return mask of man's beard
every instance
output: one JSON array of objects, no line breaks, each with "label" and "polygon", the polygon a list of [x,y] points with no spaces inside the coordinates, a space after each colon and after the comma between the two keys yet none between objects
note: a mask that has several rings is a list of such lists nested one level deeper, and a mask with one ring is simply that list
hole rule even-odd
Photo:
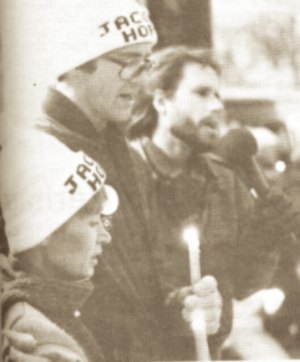
[{"label": "man's beard", "polygon": [[[194,152],[201,153],[210,152],[214,150],[217,142],[219,138],[219,134],[217,137],[217,131],[211,129],[206,125],[201,123],[197,126],[190,120],[186,120],[185,124],[178,125],[174,125],[171,129],[171,133],[178,139],[191,149]],[[209,121],[213,119],[207,117],[205,121]]]}]

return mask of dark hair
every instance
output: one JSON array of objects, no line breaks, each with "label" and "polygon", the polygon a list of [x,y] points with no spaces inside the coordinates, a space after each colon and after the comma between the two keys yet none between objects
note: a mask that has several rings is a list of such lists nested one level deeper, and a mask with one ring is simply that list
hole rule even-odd
[{"label": "dark hair", "polygon": [[153,96],[155,89],[162,89],[166,95],[170,97],[174,94],[182,77],[183,70],[186,65],[190,63],[195,63],[213,68],[219,74],[220,70],[218,65],[214,59],[211,51],[207,49],[192,48],[183,46],[168,47],[156,52],[151,57],[154,63],[154,66],[146,81],[142,86],[142,88],[137,96],[133,112],[132,122],[128,130],[128,135],[129,139],[135,139],[144,136],[151,136],[157,125],[157,113],[152,104]]}]

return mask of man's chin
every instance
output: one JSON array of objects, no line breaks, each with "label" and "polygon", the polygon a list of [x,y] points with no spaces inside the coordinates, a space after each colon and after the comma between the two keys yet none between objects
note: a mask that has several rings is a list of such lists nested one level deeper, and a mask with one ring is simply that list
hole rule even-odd
[{"label": "man's chin", "polygon": [[194,133],[188,132],[184,132],[176,130],[171,131],[176,138],[177,138],[189,148],[195,152],[199,153],[203,153],[210,152],[214,150],[218,141],[218,137],[203,137],[203,135],[199,135],[199,133],[195,132]]},{"label": "man's chin", "polygon": [[110,121],[116,125],[122,128],[127,128],[129,124],[131,119],[131,115],[129,114],[123,114],[115,117],[111,117]]}]

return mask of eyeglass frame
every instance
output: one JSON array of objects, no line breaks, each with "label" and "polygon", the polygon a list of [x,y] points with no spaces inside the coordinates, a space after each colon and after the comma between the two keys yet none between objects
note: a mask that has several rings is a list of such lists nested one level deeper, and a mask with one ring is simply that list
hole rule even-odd
[{"label": "eyeglass frame", "polygon": [[[155,67],[155,63],[149,57],[145,57],[137,61],[133,60],[127,62],[115,57],[108,54],[103,56],[104,59],[109,61],[120,66],[121,68],[118,73],[121,80],[127,81],[132,79],[136,77],[145,71],[149,72]],[[121,73],[127,68],[127,70],[129,66],[135,64],[133,63],[137,63],[137,66],[130,76],[126,77]],[[147,69],[147,68],[147,63],[149,67],[149,69]]]},{"label": "eyeglass frame", "polygon": [[102,222],[103,226],[105,229],[105,230],[109,232],[112,229],[113,225],[113,219],[112,215],[106,215],[100,214],[100,218]]}]

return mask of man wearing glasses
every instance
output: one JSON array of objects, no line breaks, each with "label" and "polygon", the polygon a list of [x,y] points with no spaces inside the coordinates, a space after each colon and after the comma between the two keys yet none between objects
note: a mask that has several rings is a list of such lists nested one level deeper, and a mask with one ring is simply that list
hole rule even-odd
[{"label": "man wearing glasses", "polygon": [[[47,35],[50,40],[46,47],[53,57],[50,61],[56,81],[50,89],[43,105],[43,115],[39,121],[39,125],[75,151],[82,150],[101,164],[108,175],[107,182],[117,190],[120,200],[119,212],[115,215],[112,233],[113,245],[107,251],[97,269],[94,279],[95,288],[94,293],[81,312],[86,324],[101,345],[107,361],[131,361],[162,360],[167,338],[164,333],[167,328],[161,298],[159,285],[152,258],[151,242],[144,214],[146,207],[142,198],[132,163],[131,154],[122,132],[130,118],[135,95],[138,90],[140,80],[151,67],[148,56],[157,40],[156,34],[146,9],[133,0],[86,0],[82,1],[66,0],[54,0],[46,5],[47,13],[44,19],[39,19],[40,23],[47,21]],[[219,316],[219,300],[213,320],[213,328],[218,329]],[[209,293],[218,299],[217,286],[208,285]],[[32,2],[37,9],[33,9],[33,13],[39,12],[44,1]],[[26,361],[23,355],[19,360]]]}]

